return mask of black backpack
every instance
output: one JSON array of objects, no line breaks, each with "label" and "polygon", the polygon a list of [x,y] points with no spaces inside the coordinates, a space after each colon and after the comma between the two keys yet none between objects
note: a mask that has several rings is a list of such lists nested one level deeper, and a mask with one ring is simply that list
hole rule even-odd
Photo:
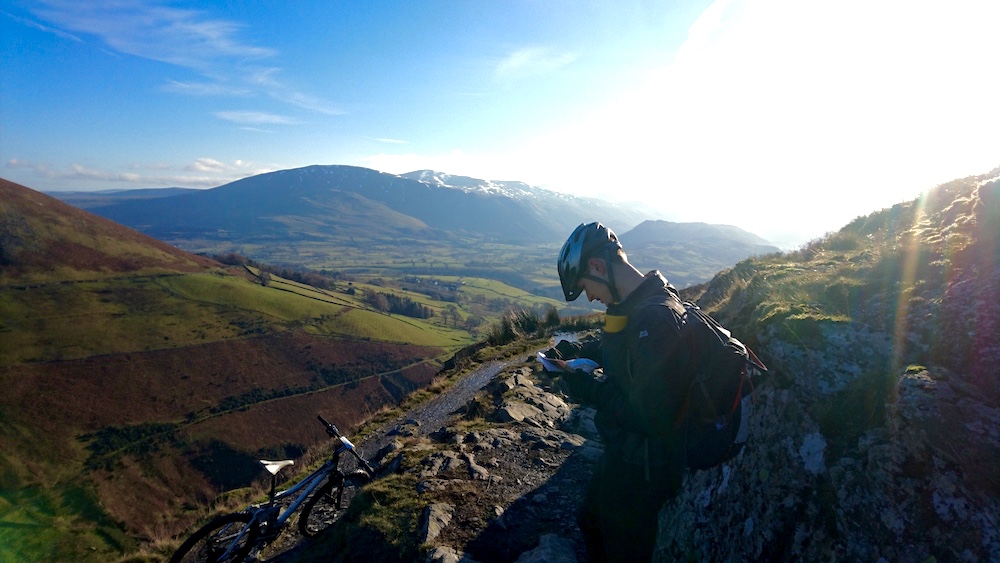
[{"label": "black backpack", "polygon": [[682,343],[690,353],[690,363],[688,392],[675,420],[676,426],[683,436],[687,466],[693,470],[712,468],[734,457],[741,451],[747,440],[748,430],[747,418],[753,401],[753,380],[768,370],[751,349],[732,336],[730,332],[693,303],[684,302],[684,325],[681,331]]}]

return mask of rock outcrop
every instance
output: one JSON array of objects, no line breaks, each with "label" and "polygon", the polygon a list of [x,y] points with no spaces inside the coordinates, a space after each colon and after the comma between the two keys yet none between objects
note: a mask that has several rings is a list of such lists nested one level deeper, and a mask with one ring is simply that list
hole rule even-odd
[{"label": "rock outcrop", "polygon": [[[689,476],[682,493],[661,511],[658,559],[731,560],[1000,561],[1000,399],[1000,338],[1000,210],[997,174],[941,186],[919,201],[860,219],[827,241],[803,251],[797,262],[744,264],[706,289],[704,298],[731,324],[745,323],[736,334],[754,334],[756,348],[766,356],[776,374],[757,392],[759,402],[752,417],[752,440],[741,456],[724,466]],[[811,303],[784,315],[773,314],[775,301],[764,296],[780,277],[787,287],[803,287],[813,279],[829,280],[823,292],[843,298],[844,307]]]}]

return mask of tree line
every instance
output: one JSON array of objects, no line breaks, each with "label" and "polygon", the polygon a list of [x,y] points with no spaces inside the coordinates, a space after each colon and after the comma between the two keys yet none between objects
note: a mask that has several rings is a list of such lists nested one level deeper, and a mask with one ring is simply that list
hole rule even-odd
[{"label": "tree line", "polygon": [[426,319],[430,318],[434,316],[434,311],[429,307],[414,301],[408,297],[373,291],[366,291],[363,300],[373,308],[380,311],[404,315],[415,318]]}]

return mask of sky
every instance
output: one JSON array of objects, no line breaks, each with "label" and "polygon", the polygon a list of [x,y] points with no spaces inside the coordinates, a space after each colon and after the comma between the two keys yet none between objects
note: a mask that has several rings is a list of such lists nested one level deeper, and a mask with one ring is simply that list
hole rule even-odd
[{"label": "sky", "polygon": [[360,2],[337,0],[172,2],[163,0],[0,0],[0,177],[45,192],[180,186],[205,189],[255,174],[316,164],[358,165],[394,174],[426,169],[490,180],[517,180],[546,189],[609,200],[639,202],[665,220],[734,224],[790,249],[836,230],[854,218],[911,199],[942,182],[989,172],[1000,165],[1000,108],[996,92],[1000,2],[900,0],[447,0]]}]

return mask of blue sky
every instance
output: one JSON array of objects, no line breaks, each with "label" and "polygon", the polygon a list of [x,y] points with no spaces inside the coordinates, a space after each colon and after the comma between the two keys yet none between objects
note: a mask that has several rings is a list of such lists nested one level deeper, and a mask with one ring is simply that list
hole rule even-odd
[{"label": "blue sky", "polygon": [[34,2],[1,0],[0,13],[0,177],[43,191],[175,186],[209,188],[256,173],[315,164],[353,164],[393,173],[429,169],[493,180],[514,180],[580,195],[643,202],[665,219],[735,224],[790,248],[836,229],[854,217],[916,197],[923,190],[950,179],[984,173],[1000,165],[1000,109],[993,84],[1000,43],[1000,3],[989,1],[858,0],[578,1],[555,0],[204,2],[58,0]]}]

